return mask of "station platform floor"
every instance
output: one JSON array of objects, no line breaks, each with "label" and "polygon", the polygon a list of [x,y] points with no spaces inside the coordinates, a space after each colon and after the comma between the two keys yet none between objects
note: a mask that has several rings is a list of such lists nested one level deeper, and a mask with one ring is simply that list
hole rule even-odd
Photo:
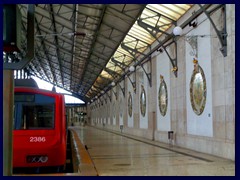
[{"label": "station platform floor", "polygon": [[86,148],[95,167],[99,176],[235,176],[235,162],[230,160],[224,159],[206,154],[201,153],[187,149],[177,147],[172,145],[149,140],[109,130],[102,128],[98,128],[90,126],[72,126],[71,128],[77,135],[82,143]]}]

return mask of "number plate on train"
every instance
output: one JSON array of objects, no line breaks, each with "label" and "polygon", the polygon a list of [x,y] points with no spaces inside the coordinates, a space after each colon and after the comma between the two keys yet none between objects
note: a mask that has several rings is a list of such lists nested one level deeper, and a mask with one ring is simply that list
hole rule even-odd
[{"label": "number plate on train", "polygon": [[30,141],[28,142],[45,142],[46,140],[46,138],[44,137],[39,137],[41,136],[37,137],[30,137]]}]

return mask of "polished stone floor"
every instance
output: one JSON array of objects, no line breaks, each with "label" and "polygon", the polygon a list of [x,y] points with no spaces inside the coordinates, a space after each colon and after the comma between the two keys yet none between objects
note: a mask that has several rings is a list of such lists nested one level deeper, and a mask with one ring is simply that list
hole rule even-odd
[{"label": "polished stone floor", "polygon": [[132,136],[127,137],[126,135],[122,136],[121,133],[106,131],[93,127],[86,126],[84,127],[72,127],[78,134],[83,144],[87,146],[88,151],[97,169],[99,176],[235,176],[235,162],[213,156],[177,147],[167,144],[160,143],[149,140],[139,138]]}]

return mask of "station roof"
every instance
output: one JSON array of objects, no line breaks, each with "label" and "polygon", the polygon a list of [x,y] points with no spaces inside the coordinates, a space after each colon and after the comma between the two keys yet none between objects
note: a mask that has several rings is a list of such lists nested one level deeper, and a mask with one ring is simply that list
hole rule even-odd
[{"label": "station roof", "polygon": [[[33,60],[28,64],[27,68],[31,74],[66,90],[85,101],[88,101],[109,87],[112,81],[116,81],[128,70],[130,65],[134,64],[147,51],[156,40],[157,37],[168,34],[165,33],[171,26],[176,25],[176,21],[190,9],[191,4],[37,4],[35,7],[35,55]],[[22,23],[23,29],[26,35],[27,21],[27,4],[18,4],[22,17]]]}]

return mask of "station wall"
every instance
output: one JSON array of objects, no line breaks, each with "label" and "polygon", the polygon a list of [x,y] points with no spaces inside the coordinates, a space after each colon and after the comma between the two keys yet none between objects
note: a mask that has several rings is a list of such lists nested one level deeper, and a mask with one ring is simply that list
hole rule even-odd
[{"label": "station wall", "polygon": [[[124,87],[125,93],[121,93],[121,88],[117,84],[109,93],[111,98],[105,95],[109,102],[102,104],[109,107],[100,110],[99,104],[93,103],[88,107],[90,124],[111,130],[142,137],[148,139],[165,143],[169,142],[168,135],[168,131],[174,131],[173,142],[174,145],[225,158],[235,160],[235,4],[226,4],[227,34],[227,55],[225,58],[220,50],[221,46],[215,30],[204,13],[197,17],[198,26],[194,28],[188,26],[183,29],[183,35],[177,39],[177,59],[178,69],[176,78],[172,70],[172,66],[166,52],[156,52],[152,54],[151,60],[144,64],[146,72],[151,72],[151,82],[147,79],[147,75],[143,71],[142,67],[137,67],[135,80],[133,73],[121,83],[121,87]],[[198,115],[195,113],[191,104],[190,91],[190,84],[194,68],[193,59],[196,59],[204,72],[206,83],[206,101],[203,112]],[[163,76],[167,86],[168,100],[167,110],[164,116],[160,113],[158,96],[160,84],[160,75]],[[223,28],[223,13],[220,9],[211,16],[218,29]],[[146,113],[144,117],[141,113],[140,99],[142,86],[146,94]],[[198,7],[196,5],[191,8],[189,12],[182,17],[177,24],[180,24],[188,19]],[[129,115],[129,106],[128,101],[130,93],[132,97],[132,116]],[[103,127],[102,121],[96,121],[97,117],[102,117],[103,114],[108,123]],[[174,57],[175,47],[169,47],[168,50],[170,56]],[[197,36],[197,40],[191,44],[188,37]],[[136,93],[131,82],[129,78],[136,82]],[[112,91],[119,93],[117,99]],[[197,51],[194,47],[193,44],[197,45]]]}]

